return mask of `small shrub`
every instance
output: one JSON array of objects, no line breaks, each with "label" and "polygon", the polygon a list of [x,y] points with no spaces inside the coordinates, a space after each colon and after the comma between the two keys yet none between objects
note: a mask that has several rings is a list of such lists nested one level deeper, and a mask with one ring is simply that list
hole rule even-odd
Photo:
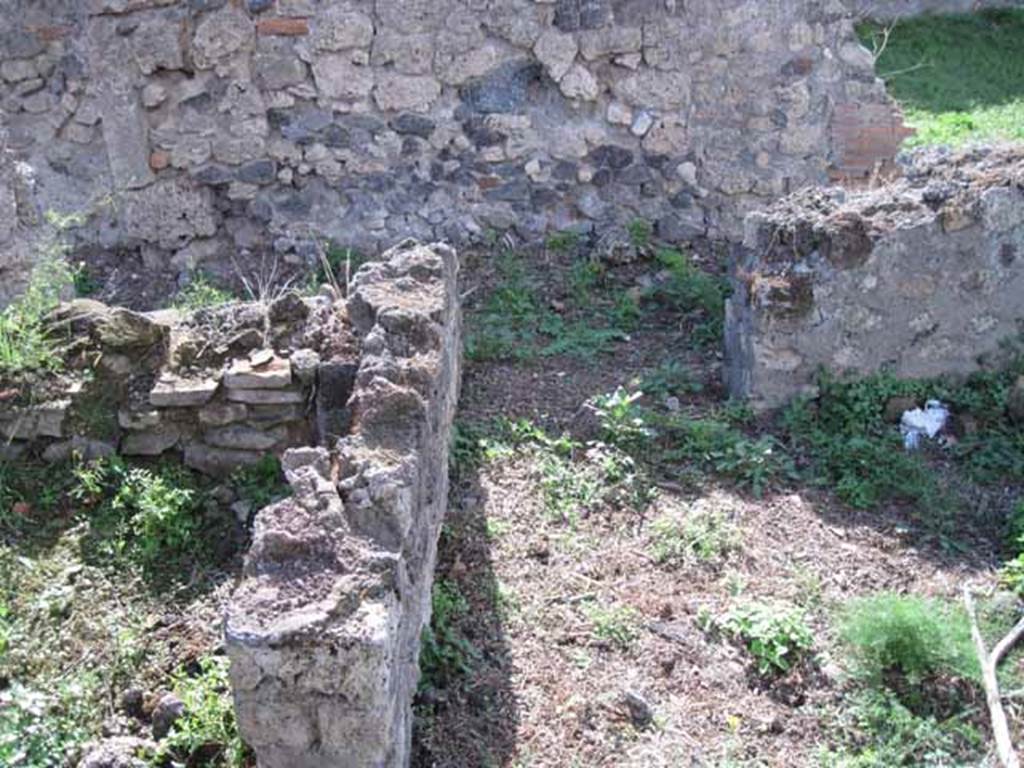
[{"label": "small shrub", "polygon": [[651,539],[653,556],[658,564],[673,567],[677,567],[694,561],[712,563],[722,560],[731,552],[739,548],[741,537],[738,529],[722,511],[700,509],[682,517],[671,514],[662,515],[652,523]]},{"label": "small shrub", "polygon": [[668,444],[662,456],[667,460],[695,462],[704,469],[732,480],[759,496],[772,484],[796,475],[791,459],[778,441],[767,435],[753,440],[728,423],[712,419],[691,419],[673,415],[664,419],[661,425]]},{"label": "small shrub", "polygon": [[167,737],[160,743],[154,763],[160,765],[170,760],[199,768],[241,768],[248,764],[249,750],[242,741],[238,731],[228,675],[229,661],[223,657],[207,657],[199,660],[199,672],[196,676],[178,675],[173,689],[185,705],[185,714],[176,721]]},{"label": "small shrub", "polygon": [[1008,527],[1008,550],[1012,556],[1001,569],[1000,576],[1002,583],[1019,594],[1024,593],[1024,501],[1020,501],[1011,515]]},{"label": "small shrub", "polygon": [[338,289],[347,296],[351,280],[360,267],[371,261],[370,257],[332,242],[327,245],[322,251],[316,272],[312,276],[312,283],[309,287],[311,292],[315,292],[321,285],[329,285]]},{"label": "small shrub", "polygon": [[820,394],[815,404],[805,400],[795,402],[783,413],[782,424],[788,435],[791,451],[807,456],[815,481],[832,487],[843,501],[857,508],[870,509],[887,500],[920,504],[936,510],[949,504],[919,455],[905,452],[897,427],[885,422],[883,416],[886,402],[892,397],[907,396],[922,399],[930,392],[921,382],[898,380],[886,374],[863,379],[839,380],[824,374],[819,379]]},{"label": "small shrub", "polygon": [[223,305],[236,300],[235,294],[217,286],[203,273],[193,275],[191,281],[177,292],[171,302],[171,306],[182,311],[191,312],[201,309]]},{"label": "small shrub", "polygon": [[546,248],[551,251],[559,253],[565,253],[570,251],[577,247],[580,241],[581,237],[579,233],[571,230],[563,230],[552,234],[548,236],[545,242]]},{"label": "small shrub", "polygon": [[199,523],[195,491],[182,485],[178,476],[157,474],[145,469],[133,468],[121,473],[120,486],[111,501],[111,508],[130,514],[134,551],[144,565],[152,568],[169,560],[177,560],[194,551],[198,545]]},{"label": "small shrub", "polygon": [[187,472],[177,467],[150,469],[130,466],[120,458],[114,457],[73,467],[74,482],[68,494],[82,507],[93,510],[90,515],[90,535],[99,553],[114,560],[126,556],[140,565],[147,574],[154,575],[187,559],[205,556],[208,550],[200,508],[201,497]]},{"label": "small shrub", "polygon": [[444,580],[437,580],[432,589],[432,611],[430,624],[424,631],[421,639],[419,691],[445,688],[454,678],[470,673],[472,661],[478,656],[478,651],[462,633],[457,626],[459,620],[468,613],[469,604],[455,584]]},{"label": "small shrub", "polygon": [[591,471],[587,471],[567,457],[551,451],[540,451],[535,455],[540,473],[545,507],[550,519],[571,524],[575,524],[582,512],[596,506],[602,497],[602,487],[601,478]]},{"label": "small shrub", "polygon": [[592,300],[604,277],[606,271],[600,262],[589,259],[580,259],[574,262],[569,275],[569,289],[572,299],[579,305],[584,305]]},{"label": "small shrub", "polygon": [[721,629],[744,643],[754,659],[758,672],[763,675],[788,671],[797,660],[813,647],[813,637],[804,615],[798,608],[785,604],[746,603],[730,610],[718,624]]},{"label": "small shrub", "polygon": [[621,650],[629,650],[640,637],[641,631],[641,613],[630,606],[622,605],[605,606],[595,603],[584,607],[584,612],[587,618],[592,624],[594,637]]},{"label": "small shrub", "polygon": [[978,673],[968,620],[961,607],[919,597],[885,593],[852,601],[841,618],[841,636],[851,655],[855,672],[873,684],[880,685],[896,676],[895,682],[902,687],[904,681],[913,687],[938,676],[975,678]]},{"label": "small shrub", "polygon": [[83,261],[74,266],[72,273],[72,279],[75,295],[79,297],[87,297],[92,295],[99,291],[101,286],[89,270],[87,266]]},{"label": "small shrub", "polygon": [[613,393],[593,398],[592,405],[601,426],[602,439],[625,450],[643,448],[654,436],[654,432],[648,425],[638,402],[643,396],[642,392],[629,393],[620,386]]}]

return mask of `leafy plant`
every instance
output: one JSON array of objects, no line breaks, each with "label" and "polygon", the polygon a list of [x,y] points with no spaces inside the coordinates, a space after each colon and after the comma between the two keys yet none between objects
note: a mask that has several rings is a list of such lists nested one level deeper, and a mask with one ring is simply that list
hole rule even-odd
[{"label": "leafy plant", "polygon": [[239,736],[228,676],[229,661],[224,657],[213,656],[200,659],[198,675],[178,674],[173,689],[184,705],[184,715],[175,721],[168,735],[160,744],[153,763],[159,765],[171,760],[200,768],[241,768],[248,764],[249,750]]},{"label": "leafy plant", "polygon": [[204,273],[200,272],[193,275],[189,283],[179,290],[171,302],[171,306],[182,311],[190,312],[206,308],[218,306],[237,300],[233,293],[216,285]]},{"label": "leafy plant", "polygon": [[94,510],[90,520],[91,534],[98,550],[115,559],[126,556],[139,563],[147,574],[154,575],[185,559],[205,555],[208,545],[200,512],[201,497],[187,472],[179,467],[166,466],[156,470],[130,466],[117,456],[80,465],[73,468],[74,484],[68,494],[82,506]]},{"label": "leafy plant", "polygon": [[0,691],[0,765],[16,768],[62,768],[76,755],[77,751],[92,735],[86,724],[90,719],[89,704],[86,689],[93,683],[85,677],[77,677],[45,691],[25,686],[17,681]]},{"label": "leafy plant", "polygon": [[680,250],[662,249],[657,252],[657,259],[670,276],[670,280],[653,288],[653,297],[684,312],[698,314],[702,317],[691,335],[697,346],[707,346],[720,341],[725,314],[726,285],[722,279],[707,273],[695,266],[690,258]]},{"label": "leafy plant", "polygon": [[824,750],[819,761],[823,768],[891,768],[895,766],[932,766],[977,765],[981,756],[978,751],[984,742],[977,730],[961,716],[943,719],[916,714],[905,706],[892,691],[868,688],[851,693],[840,709],[829,719],[834,742],[840,742],[837,748]]},{"label": "leafy plant", "polygon": [[470,673],[471,663],[478,655],[478,651],[462,633],[457,626],[460,619],[468,613],[469,604],[456,585],[450,581],[437,580],[432,589],[432,611],[430,624],[424,631],[421,639],[420,664],[421,674],[419,684],[420,691],[445,688],[454,678]]},{"label": "leafy plant", "polygon": [[763,675],[788,671],[797,660],[813,647],[813,635],[804,615],[798,608],[786,604],[744,603],[730,610],[719,623],[721,629],[744,643],[754,658],[758,672]]},{"label": "leafy plant", "polygon": [[823,373],[819,379],[820,394],[815,403],[804,400],[795,402],[783,413],[782,424],[788,435],[792,452],[805,453],[817,481],[834,487],[842,500],[854,507],[869,509],[886,500],[922,503],[939,511],[946,503],[938,485],[918,455],[905,452],[897,429],[883,420],[886,403],[893,397],[921,398],[928,390],[922,382],[902,381],[885,374],[861,379],[839,380]]},{"label": "leafy plant", "polygon": [[321,256],[316,272],[313,277],[313,283],[310,287],[312,292],[324,284],[333,286],[340,290],[343,295],[347,295],[350,283],[355,274],[361,266],[371,261],[370,257],[331,241],[321,252]]},{"label": "leafy plant", "polygon": [[767,435],[753,440],[728,423],[712,419],[689,419],[676,415],[669,415],[661,420],[660,427],[666,438],[667,447],[663,454],[665,459],[673,461],[685,460],[695,462],[706,470],[730,479],[749,489],[756,495],[760,495],[772,484],[796,474],[791,459],[777,439]]},{"label": "leafy plant", "polygon": [[650,245],[654,232],[652,225],[649,222],[642,219],[634,219],[627,227],[631,243],[638,249],[646,248]]},{"label": "leafy plant", "polygon": [[962,609],[935,600],[889,593],[883,593],[852,601],[841,617],[841,636],[851,655],[856,673],[876,685],[895,679],[902,687],[904,680],[912,689],[926,680],[940,675],[973,678],[979,674],[971,640],[969,623]]},{"label": "leafy plant", "polygon": [[1024,500],[1017,504],[1009,522],[1009,546],[1012,558],[1003,565],[1000,574],[1001,581],[1008,587],[1019,593],[1024,592]]},{"label": "leafy plant", "polygon": [[657,400],[662,400],[667,397],[672,396],[678,397],[683,395],[700,393],[703,389],[703,384],[697,380],[692,370],[688,367],[676,361],[667,361],[662,363],[656,368],[646,372],[641,379],[640,388],[645,394]]},{"label": "leafy plant", "polygon": [[59,304],[62,291],[72,284],[72,272],[61,256],[47,256],[37,263],[31,273],[26,290],[18,299],[0,312],[0,375],[14,375],[33,370],[54,370],[61,366],[58,344],[52,332],[45,323],[46,316]]},{"label": "leafy plant", "polygon": [[613,393],[596,397],[592,401],[592,406],[600,424],[602,439],[621,448],[636,450],[643,448],[654,436],[654,432],[648,425],[638,402],[643,396],[642,392],[629,393],[622,387],[618,387]]},{"label": "leafy plant", "polygon": [[741,539],[739,530],[722,511],[696,508],[684,516],[666,514],[653,521],[651,531],[652,554],[658,564],[676,567],[695,561],[702,562],[717,562],[739,547]]},{"label": "leafy plant", "polygon": [[555,252],[563,253],[568,252],[577,247],[581,238],[579,233],[571,230],[563,230],[550,234],[546,239],[545,244],[548,250]]},{"label": "leafy plant", "polygon": [[629,650],[640,637],[641,627],[641,614],[631,606],[615,604],[610,606],[596,603],[583,606],[584,613],[593,626],[593,634],[597,639],[608,643],[622,650]]},{"label": "leafy plant", "polygon": [[283,476],[280,461],[271,453],[260,458],[255,464],[236,470],[231,477],[231,481],[241,500],[249,502],[255,510],[263,508],[288,495],[289,490]]},{"label": "leafy plant", "polygon": [[130,514],[133,537],[133,550],[145,566],[154,567],[170,559],[176,560],[195,550],[199,543],[196,493],[180,482],[180,475],[156,474],[147,469],[132,468],[118,472],[119,487],[111,501],[112,509]]},{"label": "leafy plant", "polygon": [[78,262],[72,270],[72,279],[75,295],[81,297],[87,297],[96,293],[101,287],[99,283],[91,273],[88,268],[85,262]]}]

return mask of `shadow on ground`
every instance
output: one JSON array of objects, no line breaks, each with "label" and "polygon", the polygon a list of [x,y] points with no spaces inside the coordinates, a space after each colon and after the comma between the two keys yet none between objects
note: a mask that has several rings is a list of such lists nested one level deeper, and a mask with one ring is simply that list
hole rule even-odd
[{"label": "shadow on ground", "polygon": [[448,651],[441,654],[446,666],[442,674],[424,675],[416,701],[412,768],[495,768],[509,764],[515,753],[518,711],[512,683],[513,663],[505,632],[503,595],[494,571],[486,512],[488,499],[476,469],[453,463],[449,507],[439,547],[438,565],[435,575],[435,590],[444,589],[466,601],[457,610],[447,640]]}]

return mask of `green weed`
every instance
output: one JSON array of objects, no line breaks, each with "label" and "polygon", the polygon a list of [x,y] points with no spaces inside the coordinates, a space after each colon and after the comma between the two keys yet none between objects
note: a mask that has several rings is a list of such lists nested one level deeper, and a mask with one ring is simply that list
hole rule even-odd
[{"label": "green weed", "polygon": [[280,461],[274,456],[268,454],[251,466],[241,468],[232,474],[231,481],[240,499],[251,504],[254,510],[259,510],[287,496],[289,489],[282,472]]},{"label": "green weed", "polygon": [[55,370],[62,366],[57,339],[45,323],[46,316],[59,304],[62,291],[72,284],[72,272],[61,256],[51,256],[43,259],[36,264],[32,271],[27,289],[18,299],[0,312],[0,375],[15,375],[34,370]]},{"label": "green weed", "polygon": [[661,421],[659,427],[665,438],[666,448],[663,453],[664,459],[675,462],[682,461],[695,463],[704,470],[729,479],[759,496],[771,485],[793,477],[795,472],[791,459],[778,441],[768,434],[753,440],[726,422],[710,419],[689,419],[676,415],[669,415]]},{"label": "green weed", "polygon": [[653,521],[651,528],[651,550],[657,564],[673,567],[683,566],[692,562],[717,563],[739,548],[741,541],[740,530],[722,511],[700,508],[689,511],[686,515],[666,514]]},{"label": "green weed", "polygon": [[72,282],[74,289],[75,295],[81,297],[88,297],[99,291],[101,287],[100,283],[93,276],[84,262],[79,262],[72,268]]},{"label": "green weed", "polygon": [[710,346],[720,342],[724,321],[727,286],[723,279],[709,274],[695,266],[690,258],[683,252],[670,249],[663,249],[656,252],[657,260],[670,276],[668,281],[653,288],[651,297],[684,313],[693,313],[698,316],[698,321],[692,332],[691,336],[695,344],[702,347]]},{"label": "green weed", "polygon": [[744,603],[730,610],[717,624],[722,630],[743,642],[753,657],[758,671],[762,675],[788,671],[813,645],[813,636],[803,613],[796,607],[781,603]]},{"label": "green weed", "polygon": [[887,690],[865,689],[851,693],[841,708],[832,715],[830,725],[834,741],[840,742],[839,747],[822,750],[819,761],[823,768],[891,768],[895,766],[927,766],[932,767],[978,765],[983,739],[977,730],[960,716],[944,718],[916,714],[904,705],[895,694]]},{"label": "green weed", "polygon": [[563,230],[549,235],[545,242],[546,248],[550,251],[558,253],[568,253],[577,247],[580,243],[581,237],[578,232],[570,230]]},{"label": "green weed", "polygon": [[638,402],[643,396],[642,392],[628,392],[620,386],[612,393],[593,398],[591,404],[600,424],[602,439],[611,444],[628,451],[638,451],[644,449],[655,436],[654,430],[650,427]]},{"label": "green weed", "polygon": [[446,688],[455,678],[470,673],[472,661],[478,656],[478,651],[458,628],[458,621],[469,612],[469,603],[454,583],[439,579],[433,586],[431,623],[424,631],[421,639],[420,666],[421,672],[419,686],[420,691]]},{"label": "green weed", "polygon": [[978,673],[967,617],[960,607],[919,597],[884,593],[853,601],[841,616],[841,636],[850,653],[855,673],[876,686],[892,681],[902,689],[912,691],[928,680],[941,675],[975,679]]},{"label": "green weed", "polygon": [[185,714],[175,722],[168,736],[161,742],[151,765],[165,765],[169,761],[199,768],[242,768],[249,763],[249,750],[242,741],[238,731],[228,675],[229,662],[225,657],[200,658],[198,675],[179,674],[175,679],[174,690],[185,706]]},{"label": "green weed", "polygon": [[586,617],[591,623],[594,637],[623,651],[627,651],[640,639],[642,615],[633,607],[619,604],[605,605],[596,602],[584,605],[583,610]]},{"label": "green weed", "polygon": [[73,469],[74,483],[68,495],[86,508],[91,508],[89,540],[97,555],[114,559],[127,558],[139,564],[149,576],[170,573],[184,561],[206,558],[210,549],[210,538],[202,516],[202,496],[188,473],[181,468],[169,466],[156,469],[132,467],[119,458],[115,457],[77,466]]},{"label": "green weed", "polygon": [[647,371],[641,379],[639,387],[647,395],[659,401],[671,396],[679,398],[686,395],[700,393],[703,389],[703,385],[696,377],[693,371],[688,367],[676,361],[666,361],[654,369]]},{"label": "green weed", "polygon": [[0,691],[0,765],[16,768],[62,768],[74,759],[79,749],[93,734],[87,725],[94,717],[90,703],[90,692],[96,682],[83,675],[71,679],[46,690],[33,689],[16,682]]},{"label": "green weed", "polygon": [[238,300],[232,292],[215,285],[204,273],[200,272],[193,275],[190,282],[178,291],[171,301],[171,307],[187,312],[192,312],[201,309],[219,306]]},{"label": "green weed", "polygon": [[628,225],[627,229],[632,245],[639,249],[646,249],[651,243],[654,232],[653,226],[649,222],[642,219],[635,219]]}]

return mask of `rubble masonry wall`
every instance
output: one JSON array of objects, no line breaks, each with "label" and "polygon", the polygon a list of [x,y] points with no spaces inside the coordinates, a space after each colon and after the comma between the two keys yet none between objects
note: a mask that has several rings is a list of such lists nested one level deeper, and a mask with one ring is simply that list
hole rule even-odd
[{"label": "rubble masonry wall", "polygon": [[807,190],[747,218],[744,242],[737,248],[732,273],[734,292],[727,305],[726,372],[730,393],[761,409],[781,406],[794,396],[813,392],[817,372],[823,368],[835,373],[868,374],[886,370],[904,378],[963,375],[997,362],[1001,342],[1024,334],[1024,153],[1019,148],[969,150],[958,154],[936,151],[914,153],[902,179],[876,190],[852,193],[837,189]]},{"label": "rubble masonry wall", "polygon": [[360,271],[349,304],[350,317],[361,343],[362,355],[351,401],[352,428],[332,452],[324,448],[289,450],[283,461],[294,496],[259,513],[243,580],[227,608],[226,641],[240,731],[256,751],[261,768],[401,768],[409,763],[413,696],[417,685],[420,637],[430,617],[430,599],[438,538],[447,503],[449,436],[458,393],[460,350],[460,319],[456,289],[455,252],[441,245],[428,249],[405,244],[392,253],[389,261]]},{"label": "rubble masonry wall", "polygon": [[89,215],[88,223],[76,229],[77,244],[116,251],[128,271],[230,273],[235,254],[270,253],[290,264],[311,264],[323,238],[374,253],[408,236],[457,244],[510,228],[528,240],[570,226],[602,230],[644,218],[667,240],[740,233],[743,213],[831,174],[863,175],[892,156],[903,134],[869,55],[856,41],[847,7],[836,0],[223,0],[0,0],[0,123],[7,160],[0,178],[0,305],[16,291],[34,254],[24,235],[50,210]]}]

